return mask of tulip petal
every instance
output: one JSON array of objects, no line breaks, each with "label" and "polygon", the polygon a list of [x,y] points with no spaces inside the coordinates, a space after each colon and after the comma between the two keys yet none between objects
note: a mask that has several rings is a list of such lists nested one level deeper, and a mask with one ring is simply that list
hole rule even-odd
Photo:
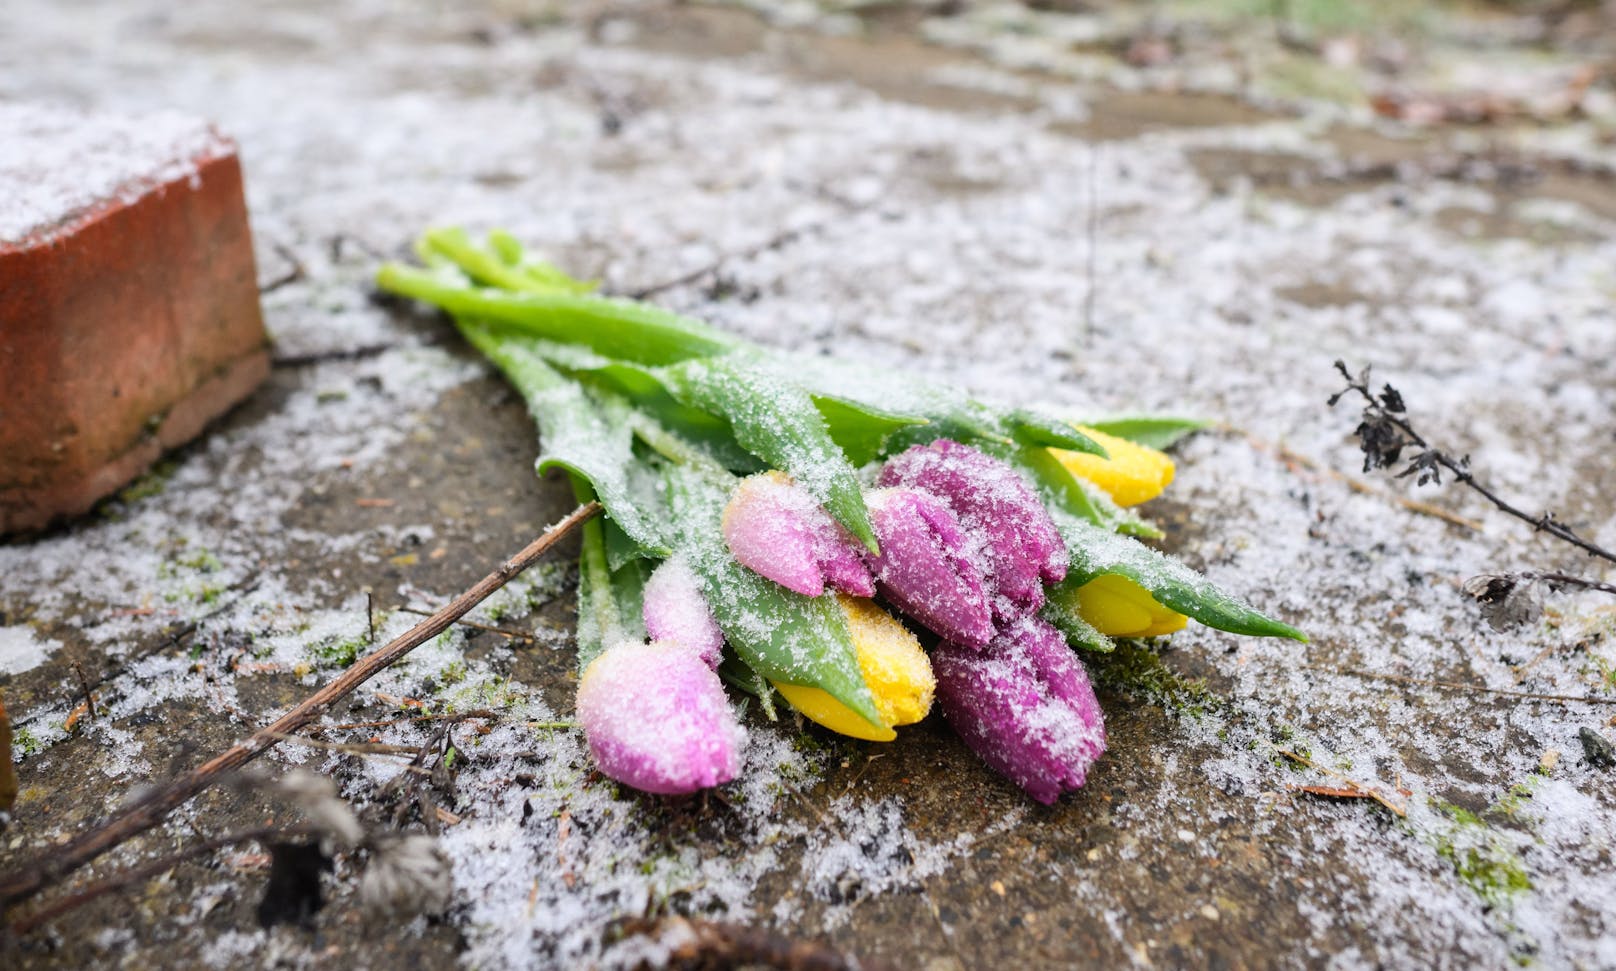
[{"label": "tulip petal", "polygon": [[944,638],[976,648],[984,648],[993,636],[993,616],[979,568],[963,553],[966,538],[953,514],[941,500],[916,489],[883,489],[866,497],[882,550],[874,560],[878,589],[900,610]]},{"label": "tulip petal", "polygon": [[1051,804],[1064,792],[1082,787],[1089,768],[1105,749],[1103,717],[1085,670],[1061,641],[1060,634],[1036,617],[1026,617],[1004,630],[983,653],[951,644],[941,645],[932,652],[938,700],[949,723],[978,755],[1040,802]]},{"label": "tulip petal", "polygon": [[722,656],[723,636],[702,593],[699,580],[694,571],[681,555],[662,562],[652,573],[643,590],[642,617],[649,638],[654,641],[676,643],[693,652],[710,668],[717,668]]},{"label": "tulip petal", "polygon": [[893,727],[919,722],[930,712],[936,685],[931,666],[915,635],[889,614],[868,600],[839,595],[836,599],[846,621],[856,652],[861,672],[882,722],[878,727],[868,722],[821,690],[775,682],[775,686],[792,706],[811,720],[841,734],[876,741],[890,741],[897,737]]},{"label": "tulip petal", "polygon": [[983,539],[984,573],[996,594],[1008,598],[1009,604],[995,603],[995,615],[1004,621],[1036,609],[1044,602],[1043,584],[1064,578],[1067,559],[1065,547],[1052,519],[1033,491],[1012,467],[972,447],[944,438],[925,446],[915,446],[888,462],[881,473],[881,485],[920,488],[944,500],[966,531]]},{"label": "tulip petal", "polygon": [[1060,449],[1051,450],[1070,472],[1091,482],[1109,495],[1119,506],[1128,507],[1140,504],[1159,495],[1173,480],[1175,472],[1174,461],[1161,451],[1087,427],[1078,426],[1080,430],[1105,447],[1108,457]]},{"label": "tulip petal", "polygon": [[1101,574],[1076,590],[1077,612],[1086,621],[1103,634],[1116,637],[1147,637],[1168,634],[1183,628],[1187,622],[1186,616],[1161,605],[1139,583],[1118,574]]},{"label": "tulip petal", "polygon": [[658,794],[686,793],[728,782],[739,772],[739,748],[744,737],[731,712],[719,676],[688,649],[673,644],[624,642],[606,650],[587,667],[579,683],[576,708],[591,751],[603,774],[635,788]]},{"label": "tulip petal", "polygon": [[819,562],[819,544],[811,517],[813,508],[812,500],[792,487],[789,479],[779,473],[766,473],[744,479],[737,488],[724,512],[721,529],[731,553],[743,566],[795,592],[808,596],[823,594],[825,577]]}]

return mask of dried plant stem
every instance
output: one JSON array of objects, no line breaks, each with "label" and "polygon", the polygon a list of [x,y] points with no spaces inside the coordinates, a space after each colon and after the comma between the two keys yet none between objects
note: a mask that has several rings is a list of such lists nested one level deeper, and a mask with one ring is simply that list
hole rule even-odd
[{"label": "dried plant stem", "polygon": [[19,867],[16,872],[0,880],[0,907],[8,907],[55,883],[108,850],[160,823],[168,813],[279,742],[281,736],[294,733],[368,680],[436,636],[547,553],[561,538],[601,511],[598,502],[580,506],[439,611],[383,647],[365,657],[271,724],[194,770],[141,799],[89,831]]},{"label": "dried plant stem", "polygon": [[1341,781],[1342,787],[1287,785],[1288,790],[1335,798],[1363,798],[1373,800],[1400,817],[1406,817],[1406,807],[1395,803],[1381,789],[1368,787],[1335,770],[1322,766],[1305,756],[1288,749],[1276,748],[1278,754],[1298,763]]},{"label": "dried plant stem", "polygon": [[[537,643],[537,638],[533,634],[467,620],[462,619],[455,621],[457,625],[505,637],[510,639],[526,641],[530,643]],[[395,608],[400,612],[421,616],[431,616],[431,612],[408,606],[402,606]]]},{"label": "dried plant stem", "polygon": [[1255,448],[1272,454],[1286,464],[1342,482],[1353,491],[1390,501],[1409,511],[1441,520],[1477,532],[1482,531],[1482,524],[1436,505],[1396,494],[1334,469],[1328,468],[1318,461],[1286,446],[1269,443],[1243,432],[1238,432]]},{"label": "dried plant stem", "polygon": [[[1584,551],[1591,555],[1616,565],[1616,553],[1583,538],[1569,527],[1557,521],[1549,511],[1535,516],[1504,499],[1474,477],[1469,470],[1467,462],[1456,460],[1442,450],[1434,448],[1403,418],[1377,398],[1367,385],[1367,381],[1353,376],[1342,361],[1336,361],[1336,368],[1348,382],[1347,389],[1358,394],[1366,403],[1366,409],[1379,419],[1395,427],[1414,445],[1422,449],[1430,461],[1451,473],[1454,479],[1479,494],[1499,510]],[[1596,589],[1606,586],[1588,581],[1567,578],[1558,582],[1570,582]],[[1401,404],[1395,408],[1401,412]]]},{"label": "dried plant stem", "polygon": [[298,827],[265,827],[238,831],[193,844],[162,858],[112,874],[15,921],[10,930],[18,936],[29,933],[69,912],[108,894],[155,877],[190,859],[227,847],[249,842],[279,841],[298,838],[312,838],[324,832],[315,826]]}]

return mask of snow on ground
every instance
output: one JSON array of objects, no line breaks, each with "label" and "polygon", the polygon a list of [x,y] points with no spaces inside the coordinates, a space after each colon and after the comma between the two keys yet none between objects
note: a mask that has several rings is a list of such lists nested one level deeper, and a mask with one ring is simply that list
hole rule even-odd
[{"label": "snow on ground", "polygon": [[[1615,802],[1607,775],[1582,760],[1578,728],[1610,732],[1611,705],[1508,698],[1482,689],[1613,698],[1609,601],[1561,596],[1544,622],[1523,632],[1491,633],[1456,588],[1477,571],[1532,567],[1598,571],[1450,488],[1415,493],[1483,524],[1473,531],[1397,505],[1401,482],[1363,492],[1282,458],[1280,448],[1356,476],[1351,407],[1326,408],[1336,357],[1398,385],[1422,429],[1465,454],[1499,491],[1556,509],[1590,536],[1616,544],[1610,417],[1616,410],[1616,247],[1607,222],[1559,207],[1595,241],[1561,245],[1467,239],[1439,226],[1441,212],[1492,206],[1474,187],[1375,185],[1320,210],[1242,187],[1218,194],[1191,167],[1186,148],[1294,143],[1275,126],[1161,132],[1091,147],[1051,132],[1040,113],[952,113],[884,100],[849,83],[806,83],[775,72],[764,57],[701,61],[588,42],[571,26],[469,39],[491,14],[360,2],[275,6],[244,19],[235,5],[105,4],[95,17],[38,3],[0,34],[0,99],[42,99],[105,111],[175,106],[210,117],[241,144],[264,278],[299,260],[307,275],[264,298],[282,359],[362,348],[367,356],[300,367],[272,407],[189,450],[158,493],[126,503],[119,516],[0,549],[0,604],[111,656],[177,620],[254,633],[257,659],[321,680],[324,649],[361,634],[353,585],[282,565],[297,551],[329,556],[377,546],[375,531],[288,529],[288,517],[332,469],[383,468],[442,395],[488,373],[366,297],[377,254],[399,254],[425,225],[502,226],[618,291],[650,285],[798,229],[789,242],[725,262],[719,276],[665,291],[657,299],[758,340],[932,373],[989,395],[1088,413],[1162,408],[1224,423],[1182,447],[1172,495],[1183,559],[1313,636],[1310,645],[1248,641],[1195,627],[1173,638],[1172,656],[1205,675],[1220,702],[1156,740],[1164,781],[1152,798],[1108,808],[1130,831],[1119,860],[1171,850],[1178,868],[1218,857],[1206,802],[1259,803],[1259,830],[1295,853],[1296,907],[1313,934],[1252,944],[1285,964],[1364,968],[1415,953],[1438,962],[1598,967],[1616,965]],[[558,710],[533,687],[500,681],[448,634],[378,680],[377,690],[405,695],[427,681],[507,709],[508,721],[477,740],[443,844],[453,860],[467,967],[569,967],[604,960],[603,925],[658,902],[817,934],[843,926],[861,902],[922,887],[992,835],[963,821],[936,839],[918,837],[901,795],[845,792],[803,813],[799,794],[820,784],[839,794],[846,770],[754,718],[745,774],[724,799],[687,810],[716,832],[669,839],[648,804],[591,775],[581,739]],[[170,698],[206,692],[221,719],[241,702],[225,670],[178,655],[140,658],[119,676],[117,707],[96,729],[114,782],[139,780],[155,755],[121,746],[113,721]],[[1129,917],[1130,890],[1057,859],[1042,865],[1110,929],[1116,954],[1149,960],[1154,938]],[[1306,801],[1283,784],[1339,785],[1337,777],[1289,768],[1281,747],[1383,793],[1408,813]],[[299,938],[239,927],[209,945],[219,967],[272,948],[292,964],[314,960]],[[15,678],[48,643],[13,625],[0,628],[0,661]],[[62,740],[66,706],[22,714],[35,747]],[[762,899],[757,889],[784,867],[797,867],[798,898]],[[356,801],[395,770],[371,763],[342,782]],[[519,597],[537,603],[562,595],[567,573],[556,568]],[[1216,899],[1183,899],[1174,921],[1218,918]],[[1345,919],[1358,929],[1354,948],[1327,954],[1320,943]],[[1477,685],[1465,691],[1368,679],[1364,673]],[[421,729],[393,726],[380,740],[419,744]],[[1036,843],[1039,818],[1003,822]],[[394,526],[430,541],[431,521]]]}]

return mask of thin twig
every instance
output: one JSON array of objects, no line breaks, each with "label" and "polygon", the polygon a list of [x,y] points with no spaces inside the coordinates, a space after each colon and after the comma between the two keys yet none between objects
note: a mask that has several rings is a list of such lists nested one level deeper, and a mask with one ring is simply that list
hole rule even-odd
[{"label": "thin twig", "polygon": [[1469,683],[1415,678],[1391,674],[1316,666],[1300,665],[1303,669],[1341,676],[1450,690],[1469,693],[1485,693],[1536,701],[1605,705],[1616,704],[1616,697],[1577,696],[1528,692],[1494,688]]},{"label": "thin twig", "polygon": [[[1413,427],[1409,421],[1398,416],[1403,410],[1401,399],[1388,389],[1388,396],[1397,400],[1390,407],[1385,399],[1376,397],[1367,384],[1367,370],[1363,379],[1353,376],[1342,361],[1336,361],[1335,366],[1348,383],[1346,390],[1357,393],[1366,403],[1366,415],[1395,427],[1413,445],[1424,450],[1404,474],[1417,470],[1422,460],[1450,471],[1455,480],[1468,487],[1486,499],[1497,509],[1582,550],[1591,555],[1616,564],[1616,553],[1583,538],[1548,512],[1535,516],[1507,501],[1475,478],[1469,470],[1467,461],[1456,460],[1442,450],[1434,448]],[[1396,462],[1396,448],[1389,451],[1390,462]],[[1576,581],[1583,585],[1598,589],[1588,581]],[[1340,398],[1339,394],[1330,399],[1332,404]]]},{"label": "thin twig", "polygon": [[[508,629],[463,619],[455,621],[456,625],[470,628],[514,639],[523,640],[533,643],[537,643],[537,639],[533,634]],[[422,616],[430,616],[429,612],[406,606],[394,608],[401,612]]]},{"label": "thin twig", "polygon": [[1340,772],[1318,764],[1307,757],[1288,749],[1276,748],[1278,754],[1333,778],[1340,780],[1345,788],[1287,785],[1288,789],[1335,797],[1364,798],[1372,799],[1400,817],[1406,817],[1406,808],[1391,801],[1380,789],[1367,787]]},{"label": "thin twig", "polygon": [[18,919],[11,926],[12,932],[20,936],[28,933],[87,903],[128,886],[151,879],[190,859],[225,847],[247,842],[263,842],[273,839],[307,838],[319,835],[324,831],[312,826],[293,827],[265,827],[239,831],[194,844],[172,854],[147,863],[115,873]]},{"label": "thin twig", "polygon": [[1231,429],[1241,435],[1256,449],[1269,452],[1286,464],[1296,466],[1343,483],[1353,491],[1390,501],[1412,512],[1432,517],[1477,532],[1482,530],[1483,524],[1433,504],[1396,494],[1329,467],[1284,445],[1269,443],[1237,429]]},{"label": "thin twig", "polygon": [[123,811],[67,843],[21,865],[16,872],[0,881],[0,907],[7,907],[55,883],[108,850],[160,823],[173,810],[278,743],[277,735],[290,734],[317,718],[368,680],[442,632],[455,621],[537,561],[570,532],[601,511],[598,503],[590,502],[577,508],[518,553],[433,615],[378,650],[358,660],[352,667],[268,726],[189,773],[135,802]]},{"label": "thin twig", "polygon": [[259,289],[262,294],[270,293],[283,287],[306,279],[308,275],[306,267],[293,250],[281,243],[276,243],[272,245],[274,252],[289,263],[289,269],[280,276],[261,285]]}]

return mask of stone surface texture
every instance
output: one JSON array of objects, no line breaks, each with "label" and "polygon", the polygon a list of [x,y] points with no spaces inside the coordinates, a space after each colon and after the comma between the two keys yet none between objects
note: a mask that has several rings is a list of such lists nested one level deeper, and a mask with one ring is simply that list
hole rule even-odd
[{"label": "stone surface texture", "polygon": [[[0,871],[23,864],[140,787],[182,772],[308,694],[361,652],[454,595],[573,506],[566,483],[532,475],[537,443],[521,403],[441,319],[371,297],[371,274],[426,225],[503,226],[572,271],[777,345],[849,355],[1080,416],[1155,408],[1217,423],[1179,447],[1173,487],[1140,510],[1167,528],[1165,549],[1313,637],[1308,645],[1236,638],[1193,625],[1166,641],[1091,659],[1110,744],[1081,790],[1041,807],[975,760],[936,713],[889,744],[859,743],[751,710],[740,778],[713,794],[674,801],[624,792],[594,772],[573,719],[572,550],[538,568],[471,616],[522,637],[457,627],[327,714],[321,745],[283,744],[259,766],[272,776],[301,765],[333,779],[372,833],[437,825],[455,885],[446,914],[373,921],[358,906],[363,854],[341,854],[311,928],[258,926],[268,858],[253,844],[221,852],[78,910],[0,956],[5,967],[577,968],[659,963],[669,943],[615,933],[619,919],[672,912],[748,922],[922,971],[1001,967],[1616,968],[1616,775],[1583,757],[1580,730],[1612,734],[1616,632],[1609,598],[1558,593],[1537,625],[1495,633],[1458,590],[1467,576],[1500,569],[1601,570],[1456,488],[1361,474],[1353,406],[1327,407],[1337,357],[1399,387],[1415,420],[1499,490],[1613,544],[1616,247],[1599,131],[1577,123],[1425,131],[1387,128],[1363,106],[1235,97],[1260,63],[1235,44],[1204,71],[1121,67],[1101,17],[993,4],[882,6],[867,17],[783,4],[772,26],[747,13],[676,5],[281,1],[256,5],[122,1],[10,9],[0,32],[0,98],[127,112],[174,107],[210,118],[239,139],[262,276],[275,362],[262,393],[113,502],[54,533],[0,545],[0,686],[15,720],[22,795],[0,845]],[[261,788],[220,787],[98,863],[83,879],[154,858],[206,835],[298,817]],[[410,721],[423,710],[494,709],[484,725]],[[403,768],[421,745],[456,754],[428,779]],[[1388,802],[1319,794],[1352,783]]]}]

